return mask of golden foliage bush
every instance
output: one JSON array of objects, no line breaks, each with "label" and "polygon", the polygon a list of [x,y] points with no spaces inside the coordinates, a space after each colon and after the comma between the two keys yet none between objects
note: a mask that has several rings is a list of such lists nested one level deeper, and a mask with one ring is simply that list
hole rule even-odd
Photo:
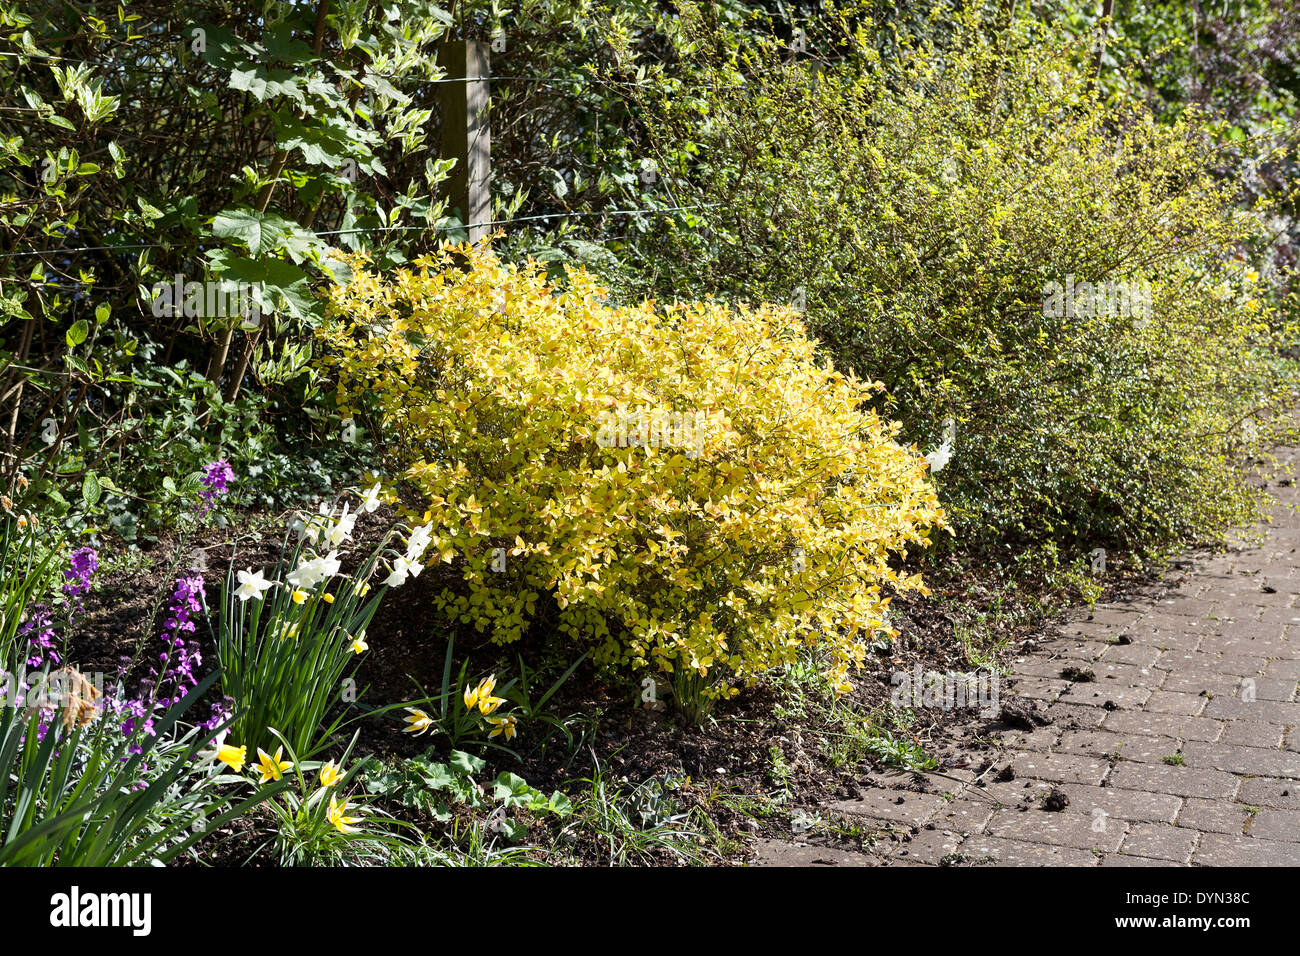
[{"label": "golden foliage bush", "polygon": [[460,562],[464,584],[439,595],[440,609],[506,643],[520,638],[548,594],[558,608],[558,627],[611,668],[672,674],[680,707],[695,714],[767,669],[791,662],[801,644],[825,648],[830,680],[841,690],[872,636],[891,632],[885,615],[892,592],[924,588],[919,577],[899,571],[909,547],[925,545],[944,519],[921,455],[894,441],[898,428],[865,408],[878,387],[821,365],[795,312],[772,306],[734,310],[716,303],[612,305],[590,275],[574,269],[560,290],[533,267],[506,266],[484,245],[455,247],[383,278],[358,259],[350,283],[331,292],[326,361],[338,374],[341,413],[372,423],[392,460],[394,483],[419,493],[433,535],[428,561]]}]

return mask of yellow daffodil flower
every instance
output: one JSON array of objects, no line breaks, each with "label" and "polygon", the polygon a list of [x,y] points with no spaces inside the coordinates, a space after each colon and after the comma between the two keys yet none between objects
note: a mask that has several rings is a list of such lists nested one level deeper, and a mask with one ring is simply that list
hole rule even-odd
[{"label": "yellow daffodil flower", "polygon": [[341,833],[348,834],[358,832],[352,824],[359,822],[359,818],[346,816],[348,804],[346,799],[340,804],[336,797],[332,794],[327,812],[327,817],[330,823]]},{"label": "yellow daffodil flower", "polygon": [[417,708],[411,708],[404,708],[412,715],[404,719],[410,725],[403,731],[413,733],[418,736],[426,732],[432,728],[433,722],[427,713]]},{"label": "yellow daffodil flower", "polygon": [[261,773],[260,783],[264,784],[272,780],[280,780],[285,772],[293,769],[293,763],[283,760],[283,748],[280,747],[273,758],[264,751],[258,748],[259,762],[254,765],[254,771]]},{"label": "yellow daffodil flower", "polygon": [[235,747],[231,745],[223,744],[217,749],[216,759],[230,767],[235,772],[241,771],[247,759],[247,746]]},{"label": "yellow daffodil flower", "polygon": [[323,600],[328,604],[334,603],[335,599],[334,595],[328,592],[324,592],[322,596]]},{"label": "yellow daffodil flower", "polygon": [[321,767],[319,777],[321,786],[326,788],[334,785],[343,777],[335,762],[331,760]]},{"label": "yellow daffodil flower", "polygon": [[300,589],[295,589],[292,593],[292,599],[295,604],[302,604],[308,598],[308,594],[304,591]]},{"label": "yellow daffodil flower", "polygon": [[356,635],[350,645],[350,649],[356,654],[361,654],[369,649],[366,639],[366,631],[363,629],[360,633]]}]

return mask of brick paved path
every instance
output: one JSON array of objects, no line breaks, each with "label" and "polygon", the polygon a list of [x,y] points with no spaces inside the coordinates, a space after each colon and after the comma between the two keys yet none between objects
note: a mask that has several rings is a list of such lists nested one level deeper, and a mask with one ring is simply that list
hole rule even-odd
[{"label": "brick paved path", "polygon": [[[1077,865],[1081,866],[1300,865],[1300,549],[1300,488],[1286,479],[1269,484],[1276,501],[1262,546],[1244,544],[1223,554],[1193,557],[1161,586],[1118,602],[1072,613],[1040,650],[1015,662],[1002,695],[1004,703],[1014,695],[1032,699],[1054,722],[1032,731],[1011,730],[1001,722],[989,722],[989,733],[1001,742],[993,767],[978,777],[973,771],[945,771],[946,775],[871,774],[860,799],[827,805],[823,810],[879,830],[882,836],[864,852],[766,840],[756,847],[759,863],[793,865]],[[1069,797],[1068,807],[1055,813],[1042,807],[1042,799],[1055,787]],[[1094,682],[1073,682],[1060,676],[1069,666],[1094,671]],[[1283,462],[1300,463],[1300,448],[1278,453]],[[1015,779],[998,779],[1010,765]]]}]

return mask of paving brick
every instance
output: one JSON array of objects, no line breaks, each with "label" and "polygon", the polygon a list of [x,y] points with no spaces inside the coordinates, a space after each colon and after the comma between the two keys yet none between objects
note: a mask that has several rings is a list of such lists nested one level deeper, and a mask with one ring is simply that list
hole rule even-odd
[{"label": "paving brick", "polygon": [[1195,831],[1166,824],[1141,823],[1132,825],[1125,835],[1120,848],[1124,853],[1136,856],[1171,860],[1182,864],[1189,859],[1196,844],[1197,835]]},{"label": "paving brick", "polygon": [[1013,730],[1002,733],[1000,738],[1006,747],[1017,750],[1024,750],[1047,751],[1053,749],[1059,740],[1063,732],[1060,728],[1053,726],[1044,726],[1031,731],[1019,730]]},{"label": "paving brick", "polygon": [[1104,642],[1098,641],[1054,640],[1040,650],[1049,653],[1055,658],[1064,661],[1092,661],[1101,657],[1112,646]]},{"label": "paving brick", "polygon": [[1226,654],[1203,650],[1190,651],[1175,650],[1164,652],[1159,662],[1159,668],[1170,672],[1169,676],[1210,680],[1238,677],[1258,677],[1267,663],[1266,657],[1258,656]]},{"label": "paving brick", "polygon": [[1202,834],[1201,842],[1193,853],[1192,864],[1212,866],[1300,866],[1300,844],[1288,843],[1214,833]]},{"label": "paving brick", "polygon": [[1222,722],[1203,717],[1190,717],[1171,714],[1158,714],[1145,711],[1116,711],[1107,714],[1101,725],[1103,729],[1120,733],[1130,733],[1151,736],[1168,736],[1188,740],[1216,740],[1220,734],[1223,726]]},{"label": "paving brick", "polygon": [[1295,843],[1300,841],[1300,810],[1263,809],[1253,817],[1245,832],[1253,838]]},{"label": "paving brick", "polygon": [[1091,623],[1104,626],[1119,628],[1125,628],[1133,624],[1143,616],[1146,608],[1139,608],[1119,606],[1113,603],[1096,605],[1090,619]]},{"label": "paving brick", "polygon": [[1064,784],[1059,788],[1070,798],[1070,807],[1083,813],[1093,820],[1099,814],[1124,821],[1170,823],[1175,820],[1184,801],[1178,796],[1134,790],[1124,790],[1112,786],[1102,787],[1077,784]]},{"label": "paving brick", "polygon": [[1160,685],[1159,690],[1168,693],[1180,693],[1206,697],[1213,696],[1232,695],[1237,692],[1241,684],[1241,678],[1228,675],[1209,677],[1198,674],[1186,674],[1176,670],[1168,672],[1164,682]]},{"label": "paving brick", "polygon": [[[986,798],[996,802],[998,808],[1005,807],[1038,806],[1042,800],[1057,784],[1048,781],[1028,780],[1019,779],[1009,782],[991,782],[967,792],[973,796],[977,792]],[[1070,785],[1063,785],[1063,790]]]},{"label": "paving brick", "polygon": [[1009,683],[1016,696],[1038,701],[1054,701],[1060,694],[1071,686],[1070,682],[1062,679],[1052,679],[1040,677],[1027,676],[1012,678]]},{"label": "paving brick", "polygon": [[1129,634],[1134,644],[1153,647],[1163,651],[1180,651],[1186,653],[1196,652],[1204,638],[1207,629],[1203,626],[1188,627],[1180,623],[1178,627],[1152,625],[1150,631],[1134,631]]},{"label": "paving brick", "polygon": [[1282,639],[1279,625],[1279,634],[1273,638],[1249,637],[1238,635],[1210,635],[1203,638],[1198,646],[1198,651],[1202,653],[1217,654],[1227,657],[1244,658],[1262,662],[1267,659],[1277,657],[1287,658],[1293,655],[1290,643]]},{"label": "paving brick", "polygon": [[1268,748],[1282,747],[1285,725],[1243,719],[1224,722],[1222,732],[1217,741],[1222,744]]},{"label": "paving brick", "polygon": [[1108,712],[1102,708],[1077,704],[1059,703],[1054,703],[1047,708],[1046,715],[1053,720],[1055,725],[1061,729],[1077,729],[1093,727],[1100,725]]},{"label": "paving brick", "polygon": [[1235,697],[1216,697],[1208,702],[1203,713],[1206,717],[1225,719],[1246,719],[1293,725],[1300,724],[1300,704],[1261,700],[1245,701]]},{"label": "paving brick", "polygon": [[1163,757],[1179,750],[1179,742],[1177,738],[1112,733],[1104,731],[1068,731],[1063,733],[1056,749],[1060,753],[1088,754],[1115,759],[1143,761],[1147,762],[1160,761]]},{"label": "paving brick", "polygon": [[995,798],[983,794],[977,787],[974,791],[982,796],[960,796],[939,811],[928,823],[933,823],[938,829],[972,833],[981,831],[998,808]]},{"label": "paving brick", "polygon": [[1300,624],[1300,609],[1297,609],[1294,603],[1296,595],[1290,593],[1289,597],[1293,603],[1289,607],[1265,610],[1260,617],[1260,624],[1267,626],[1277,624],[1285,626]]},{"label": "paving brick", "polygon": [[871,855],[836,848],[822,847],[777,840],[763,839],[756,842],[754,848],[758,864],[762,866],[785,867],[836,866],[860,867],[879,865]]},{"label": "paving brick", "polygon": [[1238,780],[1230,774],[1218,770],[1156,764],[1143,764],[1124,762],[1116,766],[1108,781],[1108,785],[1126,789],[1143,790],[1186,797],[1231,798],[1238,788]]},{"label": "paving brick", "polygon": [[1109,769],[1107,761],[1097,757],[1066,754],[1029,752],[1017,754],[1011,763],[1017,777],[1059,782],[1098,784],[1104,779]]},{"label": "paving brick", "polygon": [[1292,780],[1263,777],[1244,779],[1236,799],[1238,803],[1250,806],[1300,810],[1300,787]]},{"label": "paving brick", "polygon": [[1293,660],[1289,659],[1275,659],[1268,661],[1263,672],[1264,677],[1300,681],[1300,659]]},{"label": "paving brick", "polygon": [[1059,698],[1061,703],[1100,707],[1108,709],[1138,709],[1152,696],[1152,687],[1123,686],[1114,681],[1102,681],[1072,684]]},{"label": "paving brick", "polygon": [[1296,697],[1297,681],[1262,677],[1246,678],[1250,683],[1244,683],[1238,696],[1247,697],[1246,690],[1252,690],[1257,699],[1285,702],[1291,701]]},{"label": "paving brick", "polygon": [[873,789],[865,792],[859,799],[838,802],[831,805],[832,810],[840,813],[913,826],[918,826],[947,805],[947,800],[939,794],[921,794],[908,791]]},{"label": "paving brick", "polygon": [[1193,768],[1207,768],[1240,774],[1261,775],[1273,777],[1300,778],[1300,754],[1285,751],[1196,741],[1188,741],[1184,747],[1185,766]]},{"label": "paving brick", "polygon": [[1098,865],[1105,867],[1176,867],[1182,864],[1169,860],[1153,859],[1126,855],[1122,853],[1106,854]]},{"label": "paving brick", "polygon": [[940,829],[923,830],[909,839],[893,845],[885,851],[891,862],[904,860],[934,865],[938,865],[951,855],[955,853],[967,837],[966,833]]},{"label": "paving brick", "polygon": [[1100,658],[1102,662],[1131,664],[1144,668],[1153,667],[1165,653],[1158,648],[1148,645],[1134,643],[1126,645],[1110,645],[1102,649]]},{"label": "paving brick", "polygon": [[1241,834],[1250,816],[1249,812],[1244,807],[1221,800],[1211,800],[1196,798],[1188,798],[1177,816],[1177,825],[1194,830],[1232,834]]},{"label": "paving brick", "polygon": [[1060,813],[1038,809],[1006,809],[997,811],[989,822],[986,829],[989,836],[1050,844],[1056,846],[1114,851],[1119,848],[1129,825],[1124,820],[1103,820],[1068,808]]},{"label": "paving brick", "polygon": [[1099,858],[1093,851],[1032,842],[984,836],[975,836],[963,843],[959,852],[972,865],[1029,866],[1096,866]]},{"label": "paving brick", "polygon": [[1188,618],[1195,620],[1202,620],[1208,618],[1216,607],[1213,603],[1182,595],[1159,600],[1155,604],[1155,613],[1165,618],[1171,617]]},{"label": "paving brick", "polygon": [[1201,714],[1208,702],[1207,698],[1195,694],[1164,691],[1156,691],[1150,694],[1143,707],[1145,712],[1171,714],[1183,716],[1197,716]]}]

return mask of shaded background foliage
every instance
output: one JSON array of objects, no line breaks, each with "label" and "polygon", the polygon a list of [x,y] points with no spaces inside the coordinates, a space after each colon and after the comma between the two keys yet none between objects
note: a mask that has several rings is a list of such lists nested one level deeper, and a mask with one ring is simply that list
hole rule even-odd
[{"label": "shaded background foliage", "polygon": [[[313,365],[309,333],[322,315],[315,293],[342,274],[336,251],[366,250],[390,268],[465,234],[442,198],[440,42],[467,37],[492,43],[493,219],[503,223],[502,256],[593,267],[618,297],[706,295],[808,301],[810,318],[835,360],[887,382],[892,413],[923,448],[939,442],[945,416],[980,420],[943,482],[980,536],[1072,548],[1099,537],[1135,546],[1218,526],[1245,507],[1237,491],[1209,483],[1230,507],[1187,510],[1188,487],[1171,477],[1201,462],[1228,484],[1239,447],[1197,445],[1180,414],[1186,392],[1150,390],[1141,414],[1124,409],[1133,379],[1156,375],[1167,341],[1111,352],[1095,347],[1115,330],[1043,330],[1025,322],[1048,275],[1162,262],[1172,283],[1160,306],[1182,335],[1215,316],[1198,327],[1211,341],[1251,344],[1225,371],[1222,432],[1247,409],[1277,401],[1278,371],[1267,360],[1288,350],[1282,324],[1236,325],[1232,308],[1209,295],[1227,261],[1249,262],[1264,280],[1260,300],[1294,313],[1296,10],[1284,0],[1191,4],[1161,0],[862,0],[847,3],[465,2],[393,4],[348,2],[0,5],[0,413],[8,493],[19,472],[35,480],[28,494],[63,513],[71,531],[110,525],[127,537],[163,521],[166,475],[191,473],[218,452],[251,470],[254,502],[321,494],[370,460],[375,434],[344,445],[327,383]],[[1089,142],[1070,188],[1020,208],[1009,227],[992,221],[1036,173],[1018,155],[1069,161],[1058,127],[1032,121],[1038,51],[1049,49],[1080,82],[1078,110],[1100,110],[1068,127]],[[219,321],[153,314],[150,288],[175,276],[263,284],[269,323],[258,331]],[[1221,226],[1162,226],[1157,203],[1132,222],[1108,209],[1078,256],[1055,225],[1100,214],[1092,203],[1186,175],[1170,193],[1223,217]],[[1141,127],[1141,108],[1179,135],[1167,141],[1151,130],[1119,168],[1103,159],[1105,140]],[[1112,484],[1053,459],[1096,438],[1107,434]],[[815,73],[831,78],[856,72],[867,82],[853,111],[808,93]],[[953,156],[961,164],[966,205],[930,198]],[[1071,412],[1067,391],[1109,396],[1105,423]],[[1182,227],[1201,237],[1203,261],[1172,257]],[[1151,165],[1142,153],[1177,141],[1185,167]],[[1151,230],[1143,250],[1109,251],[1136,222]],[[915,137],[915,156],[875,145],[883,130]],[[1089,197],[1086,178],[1111,173],[1129,185]],[[989,479],[1021,457],[1035,464],[1009,484]],[[942,238],[941,269],[924,259],[926,238]],[[1035,387],[1045,369],[1069,384],[1065,392]],[[1229,343],[1194,361],[1207,377]],[[1152,496],[1151,469],[1172,479]],[[933,75],[913,76],[919,48]],[[68,494],[89,484],[95,507]],[[1230,212],[1256,207],[1253,226]]]}]

